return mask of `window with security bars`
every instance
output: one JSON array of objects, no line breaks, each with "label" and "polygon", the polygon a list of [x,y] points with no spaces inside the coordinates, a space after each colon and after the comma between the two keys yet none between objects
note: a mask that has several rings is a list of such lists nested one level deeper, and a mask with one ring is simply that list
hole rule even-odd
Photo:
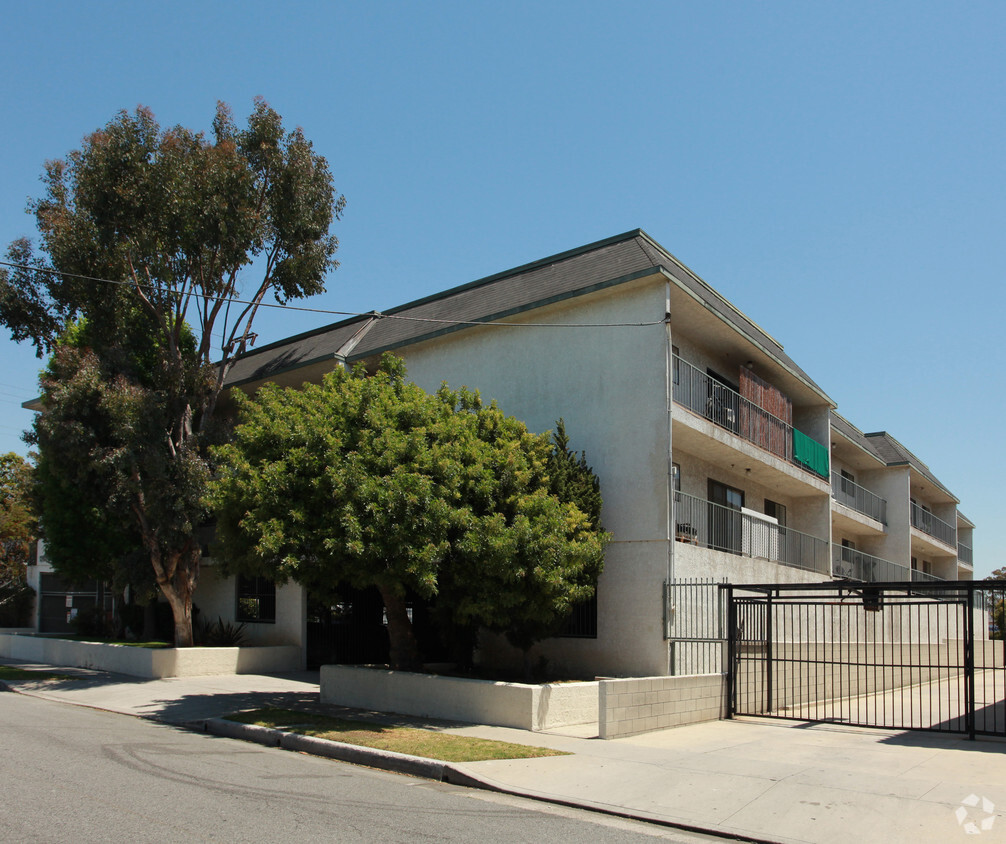
[{"label": "window with security bars", "polygon": [[597,596],[596,591],[594,595],[588,600],[577,603],[573,605],[571,614],[558,636],[565,638],[597,638]]},{"label": "window with security bars", "polygon": [[264,623],[276,623],[276,592],[275,583],[263,577],[250,577],[240,576],[237,583],[237,600],[236,621],[241,622]]}]

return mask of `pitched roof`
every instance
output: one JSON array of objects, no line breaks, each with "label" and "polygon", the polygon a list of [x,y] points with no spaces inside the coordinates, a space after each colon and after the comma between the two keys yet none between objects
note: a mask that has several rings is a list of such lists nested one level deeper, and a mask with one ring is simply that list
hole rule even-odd
[{"label": "pitched roof", "polygon": [[[353,361],[468,327],[466,323],[495,321],[505,317],[656,273],[668,275],[741,333],[754,340],[815,391],[827,398],[823,391],[784,351],[782,345],[749,319],[639,228],[465,284],[391,309],[380,314],[357,316],[262,347],[237,360],[226,382],[231,385],[265,379],[281,372],[338,356]],[[348,349],[347,344],[355,335],[356,343]]]},{"label": "pitched roof", "polygon": [[956,500],[956,496],[951,493],[944,484],[937,479],[928,466],[892,436],[885,431],[864,434],[871,443],[875,451],[888,466],[907,465]]},{"label": "pitched roof", "polygon": [[885,459],[878,451],[873,440],[869,439],[866,435],[845,418],[833,410],[830,415],[831,427],[840,434],[861,448],[873,457],[881,462],[886,463]]}]

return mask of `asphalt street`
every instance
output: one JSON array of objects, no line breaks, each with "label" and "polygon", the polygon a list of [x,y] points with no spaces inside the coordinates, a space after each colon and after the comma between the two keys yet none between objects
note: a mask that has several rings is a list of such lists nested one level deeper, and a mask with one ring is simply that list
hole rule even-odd
[{"label": "asphalt street", "polygon": [[0,730],[4,736],[0,770],[4,798],[0,802],[0,842],[197,841],[262,842],[396,842],[553,841],[601,844],[657,839],[692,844],[719,839],[478,790],[471,790],[198,733],[135,718],[6,693],[0,695]]}]

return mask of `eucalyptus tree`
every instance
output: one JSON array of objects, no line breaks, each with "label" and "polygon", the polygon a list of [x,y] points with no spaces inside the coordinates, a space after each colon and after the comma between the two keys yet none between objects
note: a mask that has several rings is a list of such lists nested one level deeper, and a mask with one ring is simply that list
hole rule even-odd
[{"label": "eucalyptus tree", "polygon": [[334,190],[330,168],[299,129],[285,131],[279,114],[258,99],[244,129],[237,127],[227,106],[219,104],[209,135],[178,126],[162,129],[147,108],[121,112],[104,127],[86,136],[80,148],[44,166],[44,195],[28,205],[41,238],[37,249],[27,240],[14,241],[7,252],[9,270],[0,275],[0,319],[15,340],[32,342],[40,356],[57,350],[58,341],[74,319],[87,319],[88,346],[62,350],[61,379],[43,379],[42,408],[35,427],[38,440],[69,437],[63,444],[68,469],[94,482],[91,497],[105,496],[109,518],[124,520],[138,533],[158,585],[174,614],[176,646],[192,644],[192,593],[198,578],[202,550],[195,531],[208,518],[203,497],[211,471],[208,448],[215,436],[219,398],[232,362],[250,344],[255,316],[270,295],[280,303],[322,292],[338,243],[329,230],[346,203]]}]

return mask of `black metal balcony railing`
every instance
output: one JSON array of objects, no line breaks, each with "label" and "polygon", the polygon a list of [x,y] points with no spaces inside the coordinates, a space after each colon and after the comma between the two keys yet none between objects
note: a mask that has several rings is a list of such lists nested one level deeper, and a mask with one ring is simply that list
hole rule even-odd
[{"label": "black metal balcony railing", "polygon": [[911,525],[947,545],[953,547],[957,547],[957,535],[956,528],[935,516],[931,511],[925,509],[916,503],[911,501]]},{"label": "black metal balcony railing", "polygon": [[761,557],[790,566],[829,575],[830,571],[827,541],[770,522],[740,511],[683,493],[674,492],[674,520],[677,540],[748,557]]},{"label": "black metal balcony railing", "polygon": [[838,473],[834,471],[831,475],[833,496],[835,500],[886,525],[887,521],[887,504],[886,500]]},{"label": "black metal balcony railing", "polygon": [[967,564],[973,566],[973,549],[969,546],[963,543],[958,543],[958,560]]},{"label": "black metal balcony railing", "polygon": [[868,582],[941,581],[941,578],[846,547],[832,545],[832,573],[834,577]]},{"label": "black metal balcony railing", "polygon": [[[677,356],[673,357],[674,372],[673,400],[684,407],[808,472],[828,478],[828,453],[826,448],[787,423]],[[796,448],[794,440],[799,443],[800,449]]]}]

